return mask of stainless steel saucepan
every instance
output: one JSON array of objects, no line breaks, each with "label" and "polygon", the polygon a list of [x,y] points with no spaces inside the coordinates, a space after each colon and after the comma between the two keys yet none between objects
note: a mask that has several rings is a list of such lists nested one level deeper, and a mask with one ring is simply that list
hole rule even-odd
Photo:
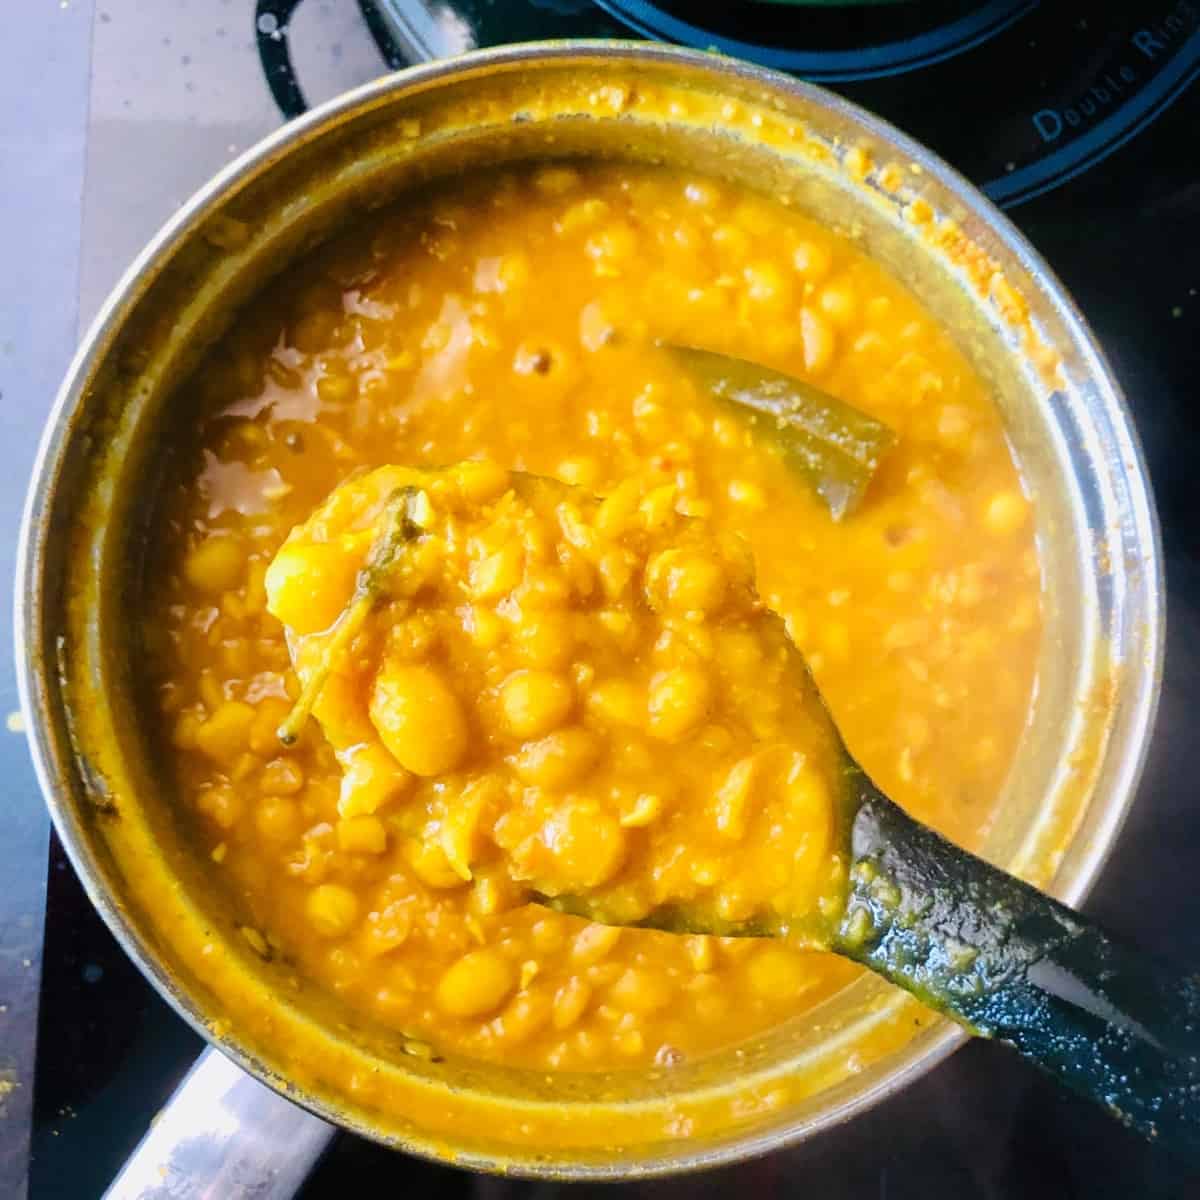
[{"label": "stainless steel saucepan", "polygon": [[640,1178],[731,1162],[805,1139],[894,1093],[960,1044],[965,1035],[877,981],[863,978],[813,1013],[730,1051],[675,1070],[553,1077],[458,1060],[431,1062],[402,1054],[391,1035],[254,955],[236,931],[233,910],[177,821],[139,720],[137,666],[127,637],[137,549],[161,446],[180,422],[180,384],[266,281],[317,243],[428,180],[520,160],[581,156],[659,162],[718,175],[771,193],[850,235],[908,285],[958,340],[994,392],[1035,504],[1045,577],[1046,625],[1035,703],[985,855],[1071,903],[1082,899],[1116,836],[1140,772],[1158,691],[1164,617],[1160,549],[1143,463],[1118,386],[1083,319],[1043,262],[1004,217],[940,160],[881,121],[821,90],[737,61],[639,43],[581,42],[514,46],[414,68],[357,89],[290,124],[234,162],[178,212],[123,277],[79,349],[44,435],[25,514],[17,589],[18,670],[37,769],[60,836],[96,907],[131,956],[174,1008],[236,1066],[208,1052],[111,1194],[236,1196],[235,1182],[268,1179],[285,1195],[337,1125],[404,1150],[478,1169],[562,1179]]}]

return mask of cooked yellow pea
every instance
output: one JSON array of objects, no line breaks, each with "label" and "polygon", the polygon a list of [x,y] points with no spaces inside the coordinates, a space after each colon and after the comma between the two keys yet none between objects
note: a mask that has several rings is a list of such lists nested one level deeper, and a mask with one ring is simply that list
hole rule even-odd
[{"label": "cooked yellow pea", "polygon": [[608,995],[613,1003],[628,1010],[644,1014],[655,1012],[667,1006],[672,1000],[672,989],[661,974],[644,968],[628,968],[610,988]]},{"label": "cooked yellow pea", "polygon": [[538,190],[548,195],[558,196],[573,190],[582,183],[578,172],[568,167],[550,167],[541,169],[537,174],[535,184]]},{"label": "cooked yellow pea", "polygon": [[599,230],[588,238],[586,245],[586,252],[594,261],[598,272],[603,273],[627,262],[636,254],[638,244],[635,232],[628,224],[613,224]]},{"label": "cooked yellow pea", "polygon": [[496,1011],[515,989],[517,982],[516,972],[512,964],[497,952],[486,948],[465,954],[445,971],[438,982],[435,994],[436,1003],[444,1012],[457,1017],[473,1017]]},{"label": "cooked yellow pea", "polygon": [[553,1002],[552,1020],[555,1028],[560,1031],[568,1029],[581,1018],[593,995],[593,989],[585,980],[578,976],[573,976],[556,992]]},{"label": "cooked yellow pea", "polygon": [[494,599],[509,592],[522,581],[522,563],[519,546],[506,546],[472,564],[470,575],[471,590],[477,599]]},{"label": "cooked yellow pea", "polygon": [[670,608],[680,611],[693,611],[709,614],[720,608],[727,594],[728,582],[722,563],[711,555],[693,550],[669,549],[654,556],[646,565],[647,592],[652,604],[660,608]]},{"label": "cooked yellow pea", "polygon": [[757,262],[747,266],[744,271],[748,296],[751,301],[767,309],[778,310],[787,306],[791,298],[791,285],[781,270],[770,262]]},{"label": "cooked yellow pea", "polygon": [[524,661],[533,667],[551,669],[561,667],[570,659],[575,643],[571,619],[568,614],[550,611],[540,613],[522,624],[514,633],[514,646]]},{"label": "cooked yellow pea", "polygon": [[936,430],[939,440],[949,448],[963,452],[969,449],[973,428],[970,411],[962,405],[954,404],[942,405],[937,419]]},{"label": "cooked yellow pea", "polygon": [[266,795],[290,796],[295,794],[303,788],[305,781],[303,769],[294,761],[284,758],[276,758],[267,763],[263,769],[259,781],[259,788]]},{"label": "cooked yellow pea", "polygon": [[461,612],[462,628],[474,645],[485,650],[495,649],[506,636],[505,622],[491,610],[478,605],[466,606]]},{"label": "cooked yellow pea", "polygon": [[350,600],[361,563],[332,544],[311,543],[306,545],[283,546],[267,569],[265,580],[269,611],[284,624],[303,634],[319,632],[333,624]]},{"label": "cooked yellow pea", "polygon": [[812,283],[819,283],[828,273],[832,265],[833,257],[831,250],[825,244],[810,240],[805,240],[798,243],[793,253],[793,265],[798,273],[806,280]]},{"label": "cooked yellow pea", "polygon": [[645,1037],[640,1030],[633,1029],[619,1032],[614,1039],[614,1045],[618,1052],[631,1058],[638,1057],[644,1054],[645,1048]]},{"label": "cooked yellow pea", "polygon": [[319,935],[326,938],[340,937],[350,930],[357,921],[360,907],[357,895],[347,887],[335,884],[323,884],[314,888],[308,895],[305,908],[310,924]]},{"label": "cooked yellow pea", "polygon": [[747,757],[734,764],[726,776],[715,796],[715,822],[717,830],[722,836],[735,840],[745,837],[749,813],[752,783],[754,779],[755,761],[754,757]]},{"label": "cooked yellow pea", "polygon": [[853,287],[848,280],[841,279],[827,285],[821,292],[819,298],[819,307],[821,312],[841,328],[847,328],[855,321],[858,311],[858,302]]},{"label": "cooked yellow pea", "polygon": [[571,485],[590,488],[595,486],[600,476],[600,467],[597,461],[591,458],[575,457],[562,460],[554,469],[554,476]]},{"label": "cooked yellow pea", "polygon": [[299,813],[296,803],[289,798],[282,796],[269,796],[264,799],[255,812],[255,827],[265,840],[282,843],[290,841],[298,831]]},{"label": "cooked yellow pea", "polygon": [[616,539],[629,530],[637,519],[642,490],[637,480],[626,480],[607,495],[595,513],[594,524],[597,532],[608,539]]},{"label": "cooked yellow pea", "polygon": [[827,868],[833,837],[833,805],[827,787],[811,767],[799,766],[792,769],[786,783],[787,810],[797,832],[792,860],[793,877],[797,888],[812,891],[817,890]]},{"label": "cooked yellow pea", "polygon": [[553,882],[562,884],[562,890],[581,890],[598,887],[611,879],[623,864],[627,850],[626,836],[616,820],[610,815],[589,805],[569,802],[557,808],[542,828],[541,837],[554,878]]},{"label": "cooked yellow pea", "polygon": [[231,589],[240,582],[247,565],[245,548],[238,539],[227,536],[214,536],[203,541],[190,552],[184,560],[183,571],[187,582],[200,590],[215,594]]},{"label": "cooked yellow pea", "polygon": [[624,828],[642,828],[653,824],[662,814],[664,807],[663,797],[660,793],[643,792],[636,797],[631,805],[623,811],[618,823]]},{"label": "cooked yellow pea", "polygon": [[726,223],[717,226],[713,231],[712,238],[714,244],[728,261],[735,262],[744,259],[749,252],[751,245],[750,239],[746,232],[737,225]]},{"label": "cooked yellow pea", "polygon": [[695,972],[708,972],[714,967],[716,960],[716,942],[711,936],[690,936],[684,939],[686,952],[690,964]]},{"label": "cooked yellow pea", "polygon": [[835,335],[829,321],[818,312],[807,306],[801,310],[801,332],[804,349],[805,370],[815,374],[825,371],[832,364],[835,348]]},{"label": "cooked yellow pea", "polygon": [[535,738],[549,732],[566,720],[574,703],[573,689],[569,681],[562,676],[541,670],[517,670],[506,679],[500,690],[501,711],[508,732],[520,738]]},{"label": "cooked yellow pea", "polygon": [[204,753],[218,762],[230,765],[238,754],[248,747],[251,732],[255,719],[255,711],[251,706],[239,701],[223,702],[194,732],[195,745]]},{"label": "cooked yellow pea", "polygon": [[411,784],[412,778],[383,746],[375,743],[359,744],[344,757],[344,768],[340,787],[339,814],[347,818],[375,812],[405,791]]},{"label": "cooked yellow pea", "polygon": [[623,601],[634,573],[633,565],[627,552],[620,549],[614,549],[603,553],[598,564],[598,573],[607,599],[612,602]]},{"label": "cooked yellow pea", "polygon": [[475,874],[467,901],[472,915],[488,916],[510,909],[523,900],[521,893],[508,877],[493,871],[485,874]]},{"label": "cooked yellow pea", "polygon": [[642,690],[633,683],[623,679],[613,679],[594,684],[587,695],[587,705],[589,710],[594,712],[607,722],[638,728],[644,722],[646,711],[646,700]]},{"label": "cooked yellow pea", "polygon": [[712,699],[712,690],[708,677],[694,668],[679,667],[660,672],[652,679],[649,692],[649,729],[655,736],[667,740],[675,740],[692,731],[708,714]]},{"label": "cooked yellow pea", "polygon": [[468,747],[468,727],[463,707],[440,673],[432,667],[423,665],[401,665],[388,662],[378,675],[371,693],[370,716],[386,748],[401,766],[419,776],[435,776],[453,770],[463,759]]},{"label": "cooked yellow pea", "polygon": [[441,844],[413,838],[404,844],[404,857],[415,876],[428,887],[437,890],[447,890],[461,888],[468,880],[450,863]]},{"label": "cooked yellow pea", "polygon": [[343,851],[375,855],[382,854],[387,847],[387,831],[382,821],[376,816],[365,814],[341,819],[337,824],[337,837],[339,846]]},{"label": "cooked yellow pea", "polygon": [[595,764],[601,753],[601,744],[595,735],[583,728],[568,728],[558,730],[537,741],[526,744],[513,758],[513,767],[523,782],[544,787],[559,788],[570,785],[582,776]]},{"label": "cooked yellow pea", "polygon": [[769,945],[761,949],[749,960],[748,973],[750,984],[754,992],[765,999],[779,1000],[799,995],[810,981],[809,969],[799,953],[779,945]]},{"label": "cooked yellow pea", "polygon": [[280,745],[277,734],[278,728],[286,716],[291,706],[288,701],[275,696],[266,696],[254,705],[255,715],[249,737],[249,748],[260,757],[268,758],[279,751]]},{"label": "cooked yellow pea", "polygon": [[201,791],[197,797],[196,803],[199,810],[214,821],[221,829],[226,830],[233,828],[241,817],[244,807],[241,797],[229,785],[216,785]]},{"label": "cooked yellow pea", "polygon": [[732,502],[747,509],[756,511],[764,509],[767,505],[767,499],[763,488],[755,482],[739,479],[733,479],[727,486],[727,495]]},{"label": "cooked yellow pea", "polygon": [[720,888],[717,895],[716,908],[717,914],[722,920],[736,923],[748,920],[755,914],[757,903],[747,890],[736,885],[729,885]]},{"label": "cooked yellow pea", "polygon": [[688,203],[704,209],[714,208],[721,202],[722,196],[720,188],[711,181],[700,179],[687,182],[683,190],[684,196]]},{"label": "cooked yellow pea", "polygon": [[199,680],[199,692],[201,700],[210,713],[215,713],[225,704],[225,693],[224,688],[212,670],[206,670],[201,673]]},{"label": "cooked yellow pea", "polygon": [[239,932],[256,953],[262,958],[267,959],[271,956],[271,947],[261,932],[251,926],[240,926]]},{"label": "cooked yellow pea", "polygon": [[569,205],[555,224],[555,232],[560,235],[573,235],[594,227],[611,210],[607,202],[597,197],[591,197]]},{"label": "cooked yellow pea", "polygon": [[593,923],[588,925],[577,934],[571,947],[571,959],[582,966],[587,966],[599,962],[614,950],[621,939],[622,931],[620,927],[602,925]]},{"label": "cooked yellow pea", "polygon": [[356,387],[356,380],[346,372],[328,369],[317,378],[315,386],[317,394],[321,401],[328,404],[343,403],[350,398]]},{"label": "cooked yellow pea", "polygon": [[197,742],[196,735],[202,723],[202,718],[194,712],[185,712],[178,718],[172,730],[171,741],[175,748],[183,750],[192,750],[197,748]]},{"label": "cooked yellow pea", "polygon": [[551,1002],[549,997],[540,991],[523,991],[517,995],[492,1024],[492,1029],[496,1037],[506,1045],[517,1045],[526,1041],[549,1022],[551,1014]]},{"label": "cooked yellow pea", "polygon": [[466,461],[453,469],[453,476],[464,499],[474,503],[485,503],[501,495],[509,486],[509,473],[497,464],[487,461]]},{"label": "cooked yellow pea", "polygon": [[989,531],[998,536],[1010,536],[1020,530],[1027,518],[1029,506],[1024,497],[1015,491],[1006,491],[995,494],[988,502],[984,514],[985,524]]}]

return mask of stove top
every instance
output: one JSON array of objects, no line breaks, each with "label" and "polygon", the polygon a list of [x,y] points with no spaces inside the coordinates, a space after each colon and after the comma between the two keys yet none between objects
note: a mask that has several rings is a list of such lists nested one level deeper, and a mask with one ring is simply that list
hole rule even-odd
[{"label": "stove top", "polygon": [[1200,4],[1177,0],[1128,6],[1129,12],[1097,15],[1094,5],[1030,0],[929,0],[880,6],[847,0],[812,3],[619,0],[526,0],[522,3],[497,3],[493,0],[376,0],[363,6],[390,60],[440,57],[476,46],[537,36],[628,36],[630,32],[742,57],[822,83],[886,117],[938,151],[1003,206],[1015,205],[1055,188],[1106,159],[1171,105],[1200,71]]},{"label": "stove top", "polygon": [[[65,369],[72,313],[61,297],[78,292],[78,320],[86,324],[127,262],[168,214],[219,166],[301,109],[404,62],[502,42],[565,36],[657,37],[739,54],[826,84],[925,141],[1003,204],[1062,278],[1094,325],[1126,390],[1146,449],[1164,528],[1170,613],[1164,701],[1141,794],[1087,910],[1150,949],[1200,964],[1200,810],[1192,799],[1200,749],[1191,727],[1200,705],[1200,477],[1200,416],[1192,397],[1200,369],[1200,89],[1188,88],[1200,69],[1200,2],[1148,0],[1114,15],[1081,0],[923,0],[886,4],[831,0],[358,0],[66,0],[12,14],[0,84],[15,121],[0,147],[20,154],[29,195],[2,201],[5,261],[31,291],[0,306],[1,496],[10,520],[0,550],[11,561],[19,498],[56,378]],[[27,1061],[37,992],[38,924],[28,913],[40,900],[44,819],[19,735],[0,742],[15,832],[0,844],[0,870],[29,883],[20,902],[0,894],[0,1117],[0,1192],[25,1169],[21,1118],[34,1100],[29,1193],[33,1198],[98,1196],[201,1046],[142,980],[100,924],[56,846],[50,855],[36,1070]],[[1039,1078],[997,1046],[972,1044],[900,1096],[809,1144],[729,1171],[632,1188],[648,1196],[817,1195],[853,1199],[1182,1197],[1197,1193],[1200,1177]],[[305,1200],[341,1195],[357,1184],[426,1189],[442,1197],[551,1197],[560,1187],[494,1180],[424,1164],[342,1136],[302,1192]],[[0,706],[15,708],[10,676],[3,677]]]}]

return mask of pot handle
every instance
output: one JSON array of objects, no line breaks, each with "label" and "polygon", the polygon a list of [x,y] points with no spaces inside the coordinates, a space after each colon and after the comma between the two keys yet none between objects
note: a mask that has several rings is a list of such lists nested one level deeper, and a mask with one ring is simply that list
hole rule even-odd
[{"label": "pot handle", "polygon": [[850,897],[833,947],[910,992],[980,1036],[1002,1041],[1081,1095],[1097,1101],[1127,1125],[1186,1158],[1200,1160],[1200,976],[1121,944],[1085,917],[953,844],[906,814],[872,787],[853,822]]},{"label": "pot handle", "polygon": [[206,1048],[170,1098],[104,1195],[104,1200],[261,1200],[292,1200],[334,1137],[336,1128],[267,1088],[216,1050]]}]

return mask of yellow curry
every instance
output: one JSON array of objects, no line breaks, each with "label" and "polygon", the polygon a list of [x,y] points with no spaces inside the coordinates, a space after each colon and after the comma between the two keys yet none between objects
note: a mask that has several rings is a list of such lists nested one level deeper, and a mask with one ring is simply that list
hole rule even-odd
[{"label": "yellow curry", "polygon": [[[244,934],[260,953],[280,952],[357,1012],[446,1052],[536,1068],[604,1069],[692,1059],[800,1015],[852,979],[854,967],[786,943],[611,929],[532,905],[498,863],[505,854],[548,890],[610,886],[630,916],[656,902],[629,864],[653,863],[733,923],[770,890],[813,900],[830,870],[828,766],[797,712],[777,706],[771,635],[748,585],[751,575],[805,656],[855,759],[901,804],[961,843],[980,843],[1028,712],[1041,619],[1031,514],[991,399],[950,338],[904,289],[848,242],[773,201],[713,181],[650,168],[554,165],[482,177],[430,195],[317,252],[229,336],[196,385],[201,421],[162,507],[147,584],[146,644],[180,809],[245,916]],[[770,440],[710,396],[653,343],[660,338],[754,360],[813,383],[892,427],[898,437],[858,511],[838,523]],[[441,601],[367,621],[320,689],[314,716],[289,746],[277,734],[319,665],[379,536],[389,498],[408,486],[426,497],[412,521],[462,523],[452,598],[439,560],[426,565]],[[546,475],[580,488],[575,514],[507,483],[512,470]],[[768,831],[791,820],[779,837],[804,858],[785,880],[771,878]],[[768,793],[780,799],[764,830],[738,827]],[[644,611],[629,603],[635,570],[617,550],[641,555]],[[519,783],[520,805],[499,799],[499,778]]]}]

